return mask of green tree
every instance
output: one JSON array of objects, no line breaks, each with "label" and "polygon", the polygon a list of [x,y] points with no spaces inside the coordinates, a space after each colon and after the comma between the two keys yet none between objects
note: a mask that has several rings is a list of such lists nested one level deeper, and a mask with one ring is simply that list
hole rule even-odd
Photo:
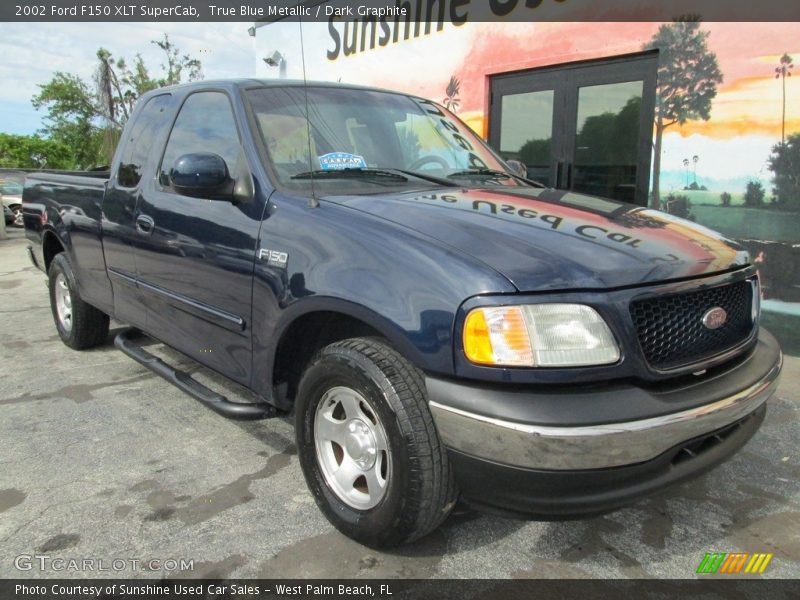
[{"label": "green tree", "polygon": [[639,129],[639,117],[641,113],[641,98],[633,95],[618,112],[606,112],[588,117],[583,124],[577,136],[577,161],[583,165],[635,165],[637,161],[637,152]]},{"label": "green tree", "polygon": [[93,102],[91,89],[80,77],[58,71],[50,82],[40,86],[40,92],[32,101],[35,108],[39,109],[46,108],[48,112],[44,122],[44,126],[40,133],[69,148],[72,168],[84,168],[97,165],[100,160],[102,137],[100,129],[95,125],[96,110]]},{"label": "green tree", "polygon": [[151,41],[165,53],[166,61],[161,66],[163,76],[154,78],[139,53],[130,64],[123,58],[115,58],[109,50],[101,47],[96,53],[97,65],[93,78],[88,82],[73,74],[58,71],[49,82],[39,85],[40,91],[31,99],[35,109],[47,111],[41,133],[69,148],[72,156],[74,167],[87,168],[109,163],[122,130],[136,102],[141,95],[155,88],[203,78],[201,61],[181,52],[165,34],[162,39]]},{"label": "green tree", "polygon": [[655,129],[652,208],[660,207],[660,177],[663,131],[676,124],[681,125],[691,120],[710,119],[711,103],[717,92],[717,85],[724,80],[715,54],[708,49],[707,41],[709,33],[700,30],[699,16],[687,16],[668,24],[663,24],[644,49],[659,49],[658,83],[655,113]]},{"label": "green tree", "polygon": [[775,79],[780,78],[782,81],[782,128],[781,143],[785,143],[785,126],[786,104],[786,78],[792,76],[791,71],[794,67],[793,58],[785,52],[779,61],[779,66],[775,68]]},{"label": "green tree", "polygon": [[543,139],[535,139],[529,140],[522,145],[519,151],[519,156],[518,160],[529,166],[536,166],[540,167],[549,165],[551,158],[551,147],[552,143],[551,138],[545,138]]},{"label": "green tree", "polygon": [[684,158],[682,162],[683,165],[685,169],[685,175],[686,183],[684,188],[685,190],[689,189],[689,165],[690,163],[688,158]]},{"label": "green tree", "polygon": [[670,214],[693,221],[697,220],[691,211],[691,201],[688,196],[680,194],[669,194],[664,202],[664,210]]},{"label": "green tree", "polygon": [[773,181],[775,188],[774,193],[780,203],[792,210],[800,211],[800,133],[794,133],[787,137],[785,143],[776,144],[773,148],[767,164],[774,175]]},{"label": "green tree", "polygon": [[760,181],[752,180],[747,183],[744,198],[744,205],[751,207],[759,207],[763,205],[765,195],[765,191]]},{"label": "green tree", "polygon": [[179,49],[169,41],[168,37],[165,33],[161,40],[155,40],[151,42],[163,50],[166,56],[167,63],[160,65],[166,75],[157,81],[158,87],[163,87],[169,85],[175,85],[185,81],[195,81],[203,78],[202,67],[201,60],[192,58],[189,54],[181,54]]},{"label": "green tree", "polygon": [[11,168],[37,168],[66,169],[72,166],[69,148],[60,142],[35,136],[15,135],[0,133],[0,167]]}]

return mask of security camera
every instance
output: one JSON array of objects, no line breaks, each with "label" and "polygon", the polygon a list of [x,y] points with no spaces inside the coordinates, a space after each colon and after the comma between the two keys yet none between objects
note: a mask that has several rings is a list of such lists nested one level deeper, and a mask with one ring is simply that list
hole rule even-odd
[{"label": "security camera", "polygon": [[280,52],[276,50],[272,55],[264,58],[263,60],[268,66],[272,67],[276,67],[280,65],[280,64],[285,58]]}]

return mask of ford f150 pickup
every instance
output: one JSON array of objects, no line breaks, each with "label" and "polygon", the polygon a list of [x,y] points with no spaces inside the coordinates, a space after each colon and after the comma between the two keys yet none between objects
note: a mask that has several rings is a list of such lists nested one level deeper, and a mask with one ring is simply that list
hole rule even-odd
[{"label": "ford f150 pickup", "polygon": [[[759,327],[760,287],[755,265],[740,246],[705,228],[658,211],[541,186],[519,175],[454,115],[437,103],[399,93],[342,85],[244,80],[197,83],[152,91],[143,96],[125,128],[109,172],[37,173],[25,181],[23,210],[32,261],[47,274],[54,321],[63,343],[79,351],[106,342],[110,317],[130,326],[114,340],[122,351],[223,415],[244,419],[294,412],[299,459],[308,485],[321,510],[338,530],[370,546],[390,546],[417,539],[440,525],[459,497],[469,505],[539,518],[564,518],[605,512],[709,469],[732,455],[758,430],[783,362],[775,338]],[[142,332],[251,390],[256,401],[229,400],[148,352],[136,341]]]}]

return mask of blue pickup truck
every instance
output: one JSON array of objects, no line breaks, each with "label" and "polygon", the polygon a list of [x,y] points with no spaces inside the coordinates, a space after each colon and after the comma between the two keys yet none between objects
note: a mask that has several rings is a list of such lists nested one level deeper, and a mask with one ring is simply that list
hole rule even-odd
[{"label": "blue pickup truck", "polygon": [[[782,355],[774,337],[759,327],[760,287],[755,265],[740,246],[707,229],[654,210],[540,186],[515,171],[448,110],[431,101],[399,93],[345,85],[245,80],[204,82],[156,90],[144,95],[126,126],[109,171],[31,174],[25,183],[23,210],[31,260],[47,274],[54,322],[64,344],[78,351],[107,342],[110,317],[130,326],[114,340],[119,349],[225,417],[262,418],[294,412],[299,457],[307,483],[320,509],[340,531],[365,544],[381,548],[413,541],[438,527],[459,499],[474,507],[545,519],[592,515],[617,508],[717,465],[743,446],[759,427],[781,371]],[[146,351],[138,341],[144,334],[252,390],[256,403],[228,399]]]}]

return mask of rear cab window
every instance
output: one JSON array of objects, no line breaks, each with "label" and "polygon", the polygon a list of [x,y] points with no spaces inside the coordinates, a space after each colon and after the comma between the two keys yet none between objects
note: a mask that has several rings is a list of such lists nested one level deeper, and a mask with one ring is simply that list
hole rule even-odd
[{"label": "rear cab window", "polygon": [[137,187],[143,175],[147,160],[151,155],[157,140],[158,134],[166,123],[168,108],[173,96],[167,94],[160,94],[149,99],[137,115],[125,142],[117,172],[117,182],[119,186],[126,188],[133,188]]}]

